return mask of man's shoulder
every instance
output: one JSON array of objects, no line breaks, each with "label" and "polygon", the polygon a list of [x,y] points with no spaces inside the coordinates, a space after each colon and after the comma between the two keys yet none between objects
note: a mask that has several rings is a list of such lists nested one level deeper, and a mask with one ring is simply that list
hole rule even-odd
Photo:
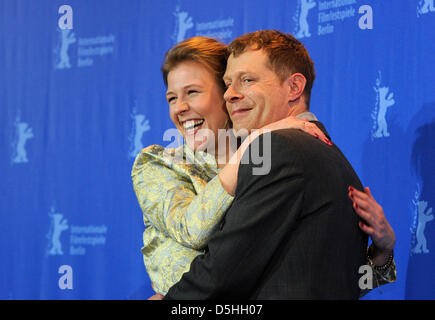
[{"label": "man's shoulder", "polygon": [[[242,163],[247,163],[248,158],[254,158],[254,163],[256,157],[265,157],[269,155],[275,156],[276,154],[289,155],[294,155],[301,152],[303,147],[319,144],[317,143],[323,144],[319,139],[298,129],[280,129],[278,130],[269,131],[260,135],[251,141],[247,149],[244,153]],[[299,149],[299,152],[295,151]]]},{"label": "man's shoulder", "polygon": [[281,152],[285,150],[292,150],[296,149],[300,152],[304,152],[304,150],[315,149],[320,147],[328,146],[317,138],[305,132],[298,129],[278,129],[270,132],[270,138],[271,148],[272,152]]},{"label": "man's shoulder", "polygon": [[[339,148],[335,145],[331,146],[325,143],[319,139],[303,131],[296,129],[278,129],[261,135],[252,141],[248,149],[244,154],[241,162],[255,167],[262,160],[264,165],[265,161],[269,163],[271,168],[283,165],[305,167],[308,163],[316,164],[328,161],[342,162],[346,160]],[[326,135],[326,130],[322,129]]]},{"label": "man's shoulder", "polygon": [[[280,140],[279,138],[276,138],[276,136],[286,139],[292,140],[296,139],[300,139],[309,141],[313,141],[318,140],[311,135],[301,130],[297,129],[293,129],[287,128],[288,129],[283,129],[275,130],[271,131],[272,136],[275,136],[275,139]],[[315,124],[325,135],[327,138],[331,140],[331,139],[323,124],[324,123],[322,123],[318,121],[309,121]],[[311,139],[314,138],[314,140]]]},{"label": "man's shoulder", "polygon": [[278,142],[290,142],[295,139],[306,139],[312,137],[312,136],[298,129],[287,128],[285,129],[274,130],[270,132],[272,139],[276,140]]},{"label": "man's shoulder", "polygon": [[306,140],[317,139],[307,134],[295,129],[284,129],[271,131],[262,134],[254,139],[243,154],[240,164],[239,171],[239,178],[242,176],[266,176],[275,171],[280,171],[282,167],[292,168],[301,167],[302,161],[301,152],[298,151],[299,145],[306,144]]}]

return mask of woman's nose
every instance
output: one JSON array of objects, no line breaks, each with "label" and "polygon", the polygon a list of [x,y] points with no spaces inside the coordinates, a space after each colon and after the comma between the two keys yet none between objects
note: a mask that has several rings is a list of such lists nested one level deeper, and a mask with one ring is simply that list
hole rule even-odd
[{"label": "woman's nose", "polygon": [[179,101],[179,102],[177,101],[175,109],[176,114],[180,114],[188,110],[189,110],[189,108],[188,104],[184,101]]}]

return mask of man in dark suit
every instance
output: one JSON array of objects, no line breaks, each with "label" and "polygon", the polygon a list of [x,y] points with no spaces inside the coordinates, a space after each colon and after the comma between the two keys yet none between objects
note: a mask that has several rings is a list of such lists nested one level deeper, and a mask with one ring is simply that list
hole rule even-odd
[{"label": "man in dark suit", "polygon": [[[366,264],[367,236],[358,227],[359,218],[352,209],[352,203],[347,196],[349,185],[362,190],[361,182],[349,163],[339,149],[335,146],[330,147],[309,135],[297,130],[287,129],[265,134],[257,138],[261,150],[270,150],[270,171],[265,175],[254,174],[255,163],[251,158],[251,147],[245,151],[239,170],[234,202],[227,212],[218,231],[211,237],[206,254],[197,257],[192,263],[190,271],[184,274],[181,280],[170,289],[164,299],[358,299],[360,291],[358,284],[359,267]],[[230,54],[224,80],[227,87],[225,98],[235,132],[256,129],[291,115],[316,119],[308,110],[311,89],[314,79],[314,69],[313,64],[304,46],[291,35],[269,30],[252,33],[237,38],[229,46]]]}]

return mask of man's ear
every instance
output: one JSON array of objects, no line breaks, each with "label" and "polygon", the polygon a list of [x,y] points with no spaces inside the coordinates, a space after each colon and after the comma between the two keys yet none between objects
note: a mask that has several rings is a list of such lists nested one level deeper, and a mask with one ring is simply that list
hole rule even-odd
[{"label": "man's ear", "polygon": [[286,79],[289,90],[289,102],[292,102],[298,99],[302,96],[307,82],[305,76],[300,73],[295,73],[293,74]]}]

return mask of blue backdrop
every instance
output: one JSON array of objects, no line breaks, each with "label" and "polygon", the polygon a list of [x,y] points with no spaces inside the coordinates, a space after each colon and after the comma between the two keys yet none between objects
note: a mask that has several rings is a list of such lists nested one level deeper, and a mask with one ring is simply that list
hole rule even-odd
[{"label": "blue backdrop", "polygon": [[312,94],[311,109],[325,125],[337,145],[341,148],[383,208],[398,237],[395,252],[398,281],[373,291],[364,299],[435,299],[435,224],[432,209],[435,205],[435,84],[435,9],[432,0],[268,0],[177,1],[143,0],[46,0],[42,1],[0,0],[0,214],[0,299],[132,299],[149,297],[152,293],[140,251],[143,228],[142,215],[132,188],[130,173],[135,155],[145,146],[152,144],[168,145],[170,141],[163,141],[163,131],[174,127],[170,121],[160,69],[164,53],[179,40],[196,35],[214,36],[226,42],[246,32],[262,29],[277,29],[295,34],[307,47],[315,63],[317,75]]}]

